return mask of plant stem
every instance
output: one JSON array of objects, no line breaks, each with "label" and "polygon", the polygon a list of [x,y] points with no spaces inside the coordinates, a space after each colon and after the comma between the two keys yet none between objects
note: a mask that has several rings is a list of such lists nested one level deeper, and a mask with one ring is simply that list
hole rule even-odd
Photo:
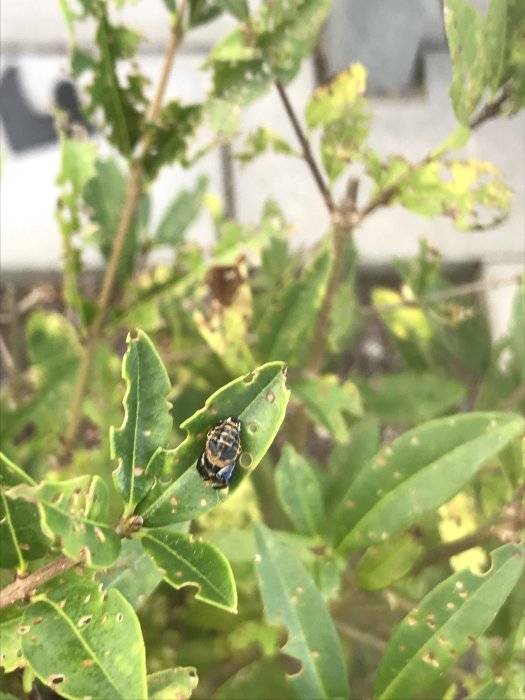
[{"label": "plant stem", "polygon": [[74,561],[65,556],[62,556],[36,571],[23,578],[19,578],[0,591],[0,610],[19,601],[28,598],[41,585],[72,568],[82,562]]},{"label": "plant stem", "polygon": [[284,87],[280,81],[276,81],[275,85],[302,149],[304,159],[308,165],[317,186],[322,196],[329,213],[333,215],[336,209],[336,207],[329,189],[325,182],[320,170],[313,155],[310,143],[302,128]]},{"label": "plant stem", "polygon": [[[143,192],[143,161],[151,144],[152,132],[148,131],[143,137],[140,147],[140,155],[132,164],[127,186],[125,201],[110,259],[106,268],[97,306],[97,313],[88,331],[87,338],[76,381],[67,425],[64,437],[64,447],[66,453],[71,449],[76,439],[82,415],[82,407],[88,384],[91,367],[109,305],[123,249],[134,218],[139,200]],[[182,36],[182,24],[185,12],[186,0],[182,0],[175,25],[172,30],[156,92],[148,110],[146,122],[154,122],[158,118],[172,65]]]}]

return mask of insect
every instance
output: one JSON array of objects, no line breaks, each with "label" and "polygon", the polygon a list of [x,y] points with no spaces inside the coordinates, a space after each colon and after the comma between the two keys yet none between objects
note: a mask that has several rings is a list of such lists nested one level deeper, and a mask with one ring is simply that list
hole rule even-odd
[{"label": "insect", "polygon": [[197,470],[204,481],[211,481],[213,489],[222,489],[228,487],[232,479],[238,457],[241,451],[240,435],[241,423],[237,418],[228,417],[210,430],[207,435],[205,448],[197,463]]}]

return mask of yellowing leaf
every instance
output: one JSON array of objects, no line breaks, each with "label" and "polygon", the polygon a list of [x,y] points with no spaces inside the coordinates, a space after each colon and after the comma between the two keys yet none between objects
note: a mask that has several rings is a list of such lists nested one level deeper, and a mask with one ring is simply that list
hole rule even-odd
[{"label": "yellowing leaf", "polygon": [[354,63],[347,69],[341,72],[326,85],[322,85],[315,90],[306,108],[306,117],[309,128],[317,128],[338,121],[347,115],[359,97],[363,95],[366,89],[366,70],[361,63]]}]

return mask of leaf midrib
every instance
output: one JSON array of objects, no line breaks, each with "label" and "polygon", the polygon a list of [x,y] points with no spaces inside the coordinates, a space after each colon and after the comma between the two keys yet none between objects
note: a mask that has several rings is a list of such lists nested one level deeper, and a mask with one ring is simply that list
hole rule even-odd
[{"label": "leaf midrib", "polygon": [[[455,453],[465,449],[468,446],[472,447],[472,444],[487,438],[488,434],[484,433],[465,443],[458,445],[452,450],[440,456],[420,469],[414,472],[407,478],[394,485],[392,489],[386,493],[365,513],[358,520],[337,546],[337,550],[340,550],[348,539],[352,539],[352,535],[361,525],[365,521],[374,513],[383,508],[386,503],[397,499],[398,494],[401,489],[405,489],[415,480],[421,477],[421,475],[433,469],[436,464],[445,459],[450,459]],[[510,420],[506,425],[498,426],[503,429],[510,427],[512,423]],[[491,455],[482,458],[481,464],[483,464]],[[496,431],[490,435],[493,436]],[[509,436],[508,440],[512,439]]]}]

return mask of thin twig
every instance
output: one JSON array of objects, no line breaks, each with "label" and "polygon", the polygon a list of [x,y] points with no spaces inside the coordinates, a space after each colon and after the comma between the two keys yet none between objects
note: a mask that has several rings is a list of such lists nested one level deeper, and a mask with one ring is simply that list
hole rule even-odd
[{"label": "thin twig", "polygon": [[36,571],[23,578],[18,578],[13,582],[0,591],[0,610],[28,597],[34,593],[36,589],[48,581],[65,572],[82,562],[74,561],[65,556],[62,556]]},{"label": "thin twig", "polygon": [[310,143],[301,126],[285,89],[280,81],[276,81],[275,85],[302,149],[304,158],[309,167],[318,188],[322,196],[329,213],[333,215],[336,207],[329,189],[325,182],[320,170],[313,155]]},{"label": "thin twig", "polygon": [[[151,144],[152,132],[148,130],[142,139],[139,158],[132,165],[128,182],[125,201],[110,259],[106,269],[97,306],[97,314],[89,329],[85,346],[73,394],[68,423],[64,437],[64,447],[66,452],[71,448],[75,441],[80,423],[84,398],[87,388],[94,355],[108,308],[122,252],[135,215],[138,202],[143,191],[143,161]],[[155,122],[159,114],[172,64],[182,36],[182,24],[185,12],[186,0],[182,0],[176,23],[172,30],[156,92],[148,110],[147,122]]]}]

